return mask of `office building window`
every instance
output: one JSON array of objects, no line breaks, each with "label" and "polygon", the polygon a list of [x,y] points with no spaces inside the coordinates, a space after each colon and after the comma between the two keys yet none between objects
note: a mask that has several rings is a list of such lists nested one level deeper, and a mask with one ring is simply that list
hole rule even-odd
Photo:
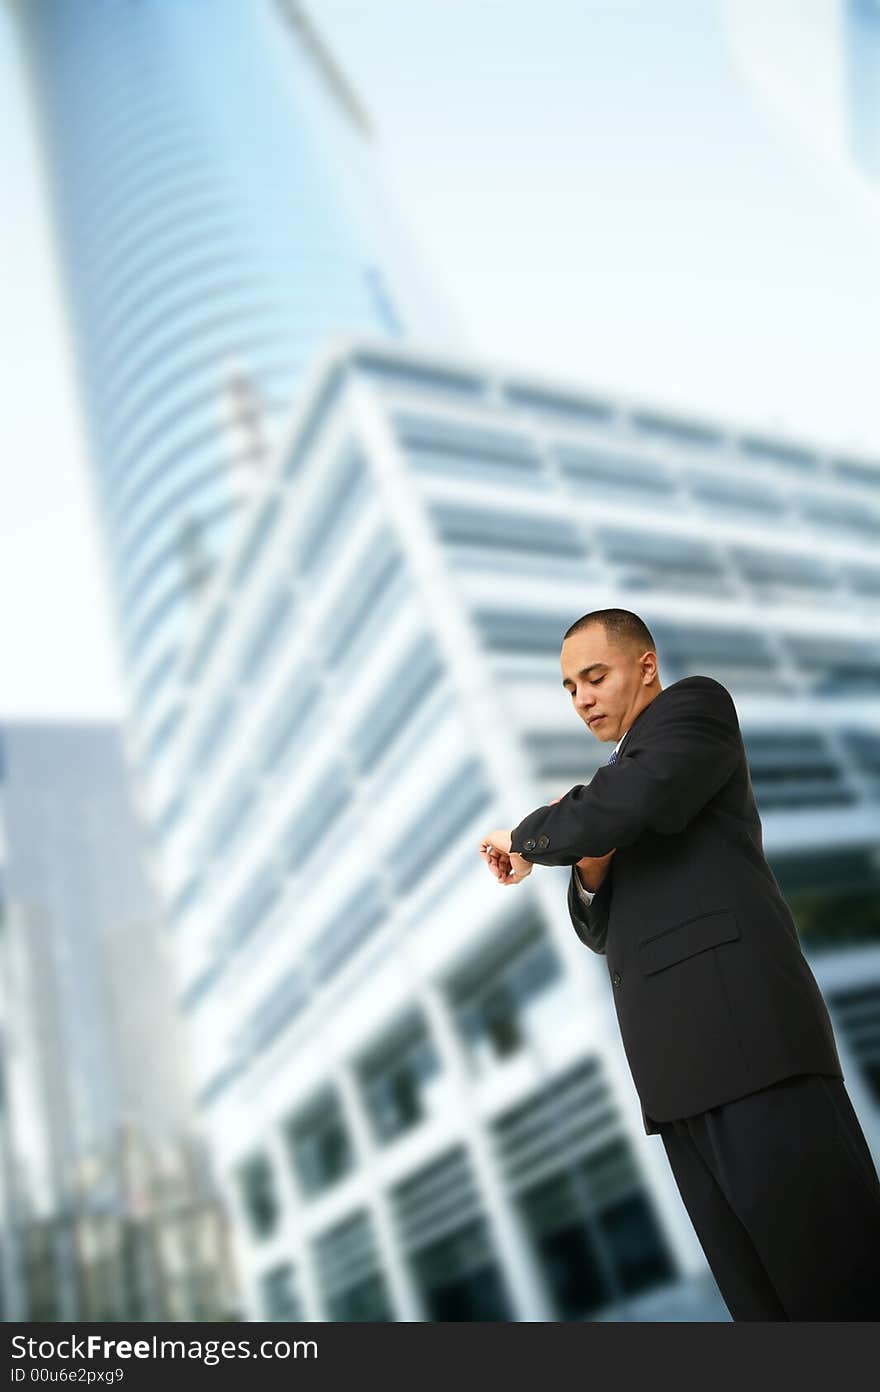
[{"label": "office building window", "polygon": [[435,502],[431,507],[431,514],[452,564],[459,570],[472,569],[524,573],[527,569],[543,578],[552,575],[583,576],[587,550],[575,523],[564,517],[521,512],[484,509],[474,506]]},{"label": "office building window", "polygon": [[251,879],[235,904],[218,941],[219,950],[229,952],[241,945],[262,925],[279,896],[280,888],[273,865],[264,865]]},{"label": "office building window", "polygon": [[402,1246],[406,1252],[430,1320],[506,1321],[514,1318],[509,1297],[483,1214],[468,1155],[462,1147],[455,1147],[394,1187],[391,1193],[392,1207]]},{"label": "office building window", "polygon": [[512,384],[504,388],[504,396],[512,405],[523,408],[536,414],[565,420],[575,424],[597,425],[609,423],[615,417],[615,407],[611,404],[588,398],[541,390],[523,385]]},{"label": "office building window", "polygon": [[526,555],[530,553],[544,557],[582,557],[585,553],[585,547],[574,524],[564,517],[498,509],[494,510],[445,502],[431,504],[430,513],[441,538],[447,545],[458,548],[473,548],[478,552],[491,554],[495,550],[507,550]]},{"label": "office building window", "polygon": [[283,974],[270,991],[261,998],[256,1008],[249,1017],[243,1031],[240,1051],[242,1056],[251,1059],[270,1046],[304,1011],[308,1005],[309,995],[304,977],[300,969],[293,969]]},{"label": "office building window", "polygon": [[186,797],[181,793],[172,796],[160,814],[154,826],[154,837],[160,841],[164,841],[180,820],[186,806]]},{"label": "office building window", "polygon": [[285,475],[289,477],[301,473],[305,461],[311,458],[314,445],[324,428],[332,408],[340,393],[346,375],[340,367],[331,373],[321,391],[318,399],[314,404],[289,456],[285,465]]},{"label": "office building window", "polygon": [[874,697],[880,687],[880,655],[868,644],[851,639],[813,638],[791,634],[784,641],[816,694],[864,693]]},{"label": "office building window", "polygon": [[256,630],[247,643],[240,665],[238,679],[242,684],[255,683],[277,649],[283,635],[287,630],[295,609],[295,601],[288,583],[285,579],[278,587],[267,603],[257,623]]},{"label": "office building window", "polygon": [[845,727],[841,732],[845,747],[858,766],[861,776],[871,784],[875,795],[880,795],[880,733],[854,727]]},{"label": "office building window", "polygon": [[400,412],[393,416],[398,435],[414,470],[516,485],[539,487],[546,484],[546,477],[537,454],[527,438],[523,435],[484,425],[475,425]]},{"label": "office building window", "polygon": [[231,585],[236,589],[245,581],[257,560],[265,551],[265,547],[281,516],[281,499],[277,494],[273,494],[262,505],[256,520],[251,522],[248,536],[241,551],[232,576]]},{"label": "office building window", "polygon": [[353,587],[346,586],[334,610],[323,625],[318,639],[327,668],[334,671],[341,651],[346,652],[346,662],[353,671],[359,662],[369,660],[388,627],[405,607],[409,599],[407,570],[398,546],[389,530],[384,527],[370,540],[354,570]]},{"label": "office building window", "polygon": [[352,739],[352,751],[362,770],[369,773],[384,759],[424,707],[424,700],[444,678],[444,665],[434,643],[428,635],[422,634],[410,647],[367,710]]},{"label": "office building window", "polygon": [[226,796],[217,815],[212,820],[205,842],[204,853],[207,858],[218,858],[228,855],[237,844],[248,819],[258,800],[258,788],[247,778],[238,782]]},{"label": "office building window", "polygon": [[472,1063],[478,1068],[487,1067],[516,1053],[523,1047],[527,1036],[527,1015],[530,1005],[562,978],[561,965],[555,950],[534,918],[524,917],[506,926],[504,932],[484,946],[455,976],[448,988],[457,1027],[466,1044]]},{"label": "office building window", "polygon": [[591,497],[626,498],[652,507],[658,504],[672,504],[677,488],[666,468],[658,461],[626,454],[602,447],[590,446],[557,445],[554,450],[570,487],[570,491],[588,502]]},{"label": "office building window", "polygon": [[197,900],[202,889],[204,880],[204,873],[202,867],[198,866],[191,872],[173,900],[171,906],[171,919],[174,927],[178,929],[182,921]]},{"label": "office building window", "polygon": [[315,985],[322,985],[343,968],[361,951],[369,939],[388,918],[380,886],[375,881],[362,883],[354,893],[333,916],[330,925],[319,934],[310,946],[308,953],[309,966]]},{"label": "office building window", "polygon": [[390,858],[389,870],[397,891],[402,895],[408,893],[425,872],[425,867],[437,859],[439,849],[451,849],[491,804],[493,797],[481,760],[469,759],[442,786],[427,808],[407,829],[394,848]]},{"label": "office building window", "polygon": [[753,521],[765,521],[775,526],[785,511],[785,504],[780,494],[769,485],[762,484],[736,475],[724,475],[693,470],[686,472],[685,476],[693,496],[707,514],[733,517],[741,516]]},{"label": "office building window", "polygon": [[849,564],[841,567],[841,574],[856,595],[863,595],[873,600],[880,596],[880,567],[855,564]]},{"label": "office building window", "polygon": [[305,1318],[296,1290],[295,1273],[293,1265],[287,1261],[272,1267],[260,1277],[260,1305],[265,1321],[301,1321]]},{"label": "office building window", "polygon": [[176,668],[178,659],[178,650],[176,646],[172,646],[164,651],[155,664],[151,667],[139,686],[138,697],[139,708],[142,714],[146,713],[153,699],[171,677]]},{"label": "office building window", "polygon": [[203,673],[225,630],[228,619],[228,613],[226,603],[222,601],[217,604],[209,620],[205,621],[202,630],[202,636],[190,657],[185,669],[185,679],[190,683],[196,681]]},{"label": "office building window", "polygon": [[410,1016],[360,1060],[357,1071],[367,1110],[375,1136],[381,1142],[387,1142],[417,1125],[430,1111],[429,1095],[431,1083],[440,1073],[439,1059],[424,1022],[420,1016]]},{"label": "office building window", "polygon": [[431,1319],[435,1321],[507,1321],[513,1318],[501,1271],[493,1252],[486,1223],[482,1220],[454,1230],[412,1254],[413,1270]]},{"label": "office building window", "polygon": [[870,1095],[876,1105],[880,1105],[880,980],[864,984],[838,988],[825,993],[835,1023],[862,1072]]},{"label": "office building window", "polygon": [[804,494],[798,501],[804,517],[824,535],[836,535],[863,541],[867,545],[877,546],[880,542],[880,510],[861,499],[857,499]]},{"label": "office building window", "polygon": [[501,1116],[493,1125],[493,1140],[508,1190],[513,1194],[559,1319],[582,1319],[613,1306],[624,1297],[667,1282],[674,1275],[673,1264],[649,1196],[643,1186],[629,1142],[623,1137],[621,1120],[599,1061],[594,1057],[581,1062],[540,1092]]},{"label": "office building window", "polygon": [[718,553],[712,546],[696,538],[665,533],[629,530],[603,526],[598,539],[601,547],[610,562],[616,566],[619,582],[631,588],[691,594],[696,590],[703,594],[724,595],[733,594],[734,586],[724,569]]},{"label": "office building window", "polygon": [[220,698],[209,712],[208,718],[196,739],[192,753],[188,760],[187,773],[189,777],[206,772],[212,764],[215,756],[232,733],[232,727],[235,716],[236,697],[234,691]]},{"label": "office building window", "polygon": [[437,368],[429,368],[384,357],[376,353],[358,352],[353,360],[358,370],[382,383],[427,389],[432,395],[439,392],[457,398],[463,397],[471,400],[484,394],[485,386],[482,378],[462,372]]},{"label": "office building window", "polygon": [[738,443],[741,450],[749,458],[779,466],[788,471],[803,472],[815,471],[818,464],[817,457],[810,451],[796,445],[770,438],[751,435],[746,435],[739,438]]},{"label": "office building window", "polygon": [[301,870],[318,847],[327,833],[337,833],[340,816],[351,800],[351,785],[343,766],[335,762],[324,766],[313,780],[291,816],[279,842],[279,851],[282,861],[292,873]]},{"label": "office building window", "polygon": [[351,1172],[354,1166],[354,1152],[339,1099],[335,1091],[326,1090],[294,1114],[285,1125],[285,1136],[295,1175],[303,1196],[310,1197],[325,1191]]},{"label": "office building window", "polygon": [[258,1238],[266,1237],[275,1230],[280,1214],[280,1207],[276,1191],[274,1176],[269,1159],[263,1154],[257,1153],[248,1158],[238,1169],[237,1178],[245,1215],[251,1233]]},{"label": "office building window", "polygon": [[880,489],[880,460],[861,459],[840,457],[832,460],[832,467],[839,476],[862,485],[873,486]]},{"label": "office building window", "polygon": [[524,744],[530,758],[530,764],[538,778],[556,781],[567,787],[588,781],[591,775],[605,760],[599,753],[585,744],[583,729],[572,729],[569,733],[541,730],[527,731],[524,735]]},{"label": "office building window", "polygon": [[157,729],[150,741],[146,753],[146,760],[148,764],[154,763],[160,756],[172,739],[182,720],[185,713],[184,705],[178,705],[168,713]]},{"label": "office building window", "polygon": [[571,614],[547,612],[529,612],[525,610],[501,610],[475,609],[474,618],[481,640],[490,651],[509,653],[519,656],[528,655],[553,656],[558,661],[562,635],[571,623]]},{"label": "office building window", "polygon": [[765,734],[750,731],[745,740],[754,795],[761,812],[785,808],[833,806],[842,806],[854,801],[855,795],[845,782],[842,768],[822,737],[807,731],[773,731]]},{"label": "office building window", "polygon": [[241,1071],[241,1065],[237,1060],[223,1065],[213,1073],[198,1093],[197,1103],[200,1110],[207,1109],[232,1086]]},{"label": "office building window", "polygon": [[730,689],[735,698],[737,691],[754,691],[778,694],[791,689],[780,670],[779,665],[764,634],[754,629],[700,625],[674,626],[653,617],[646,619],[658,645],[658,653],[665,676],[664,686],[682,677],[699,674],[712,676]]},{"label": "office building window", "polygon": [[277,775],[282,771],[295,749],[302,748],[314,734],[321,717],[321,690],[317,677],[299,667],[295,678],[285,689],[274,705],[260,738],[258,761],[262,774]]},{"label": "office building window", "polygon": [[638,434],[676,446],[714,450],[720,449],[723,444],[723,437],[717,429],[705,425],[699,422],[650,411],[639,411],[633,413],[629,418],[631,426]]},{"label": "office building window", "polygon": [[211,960],[189,984],[179,998],[180,1008],[184,1014],[190,1014],[211,990],[222,974],[222,964]]},{"label": "office building window", "polygon": [[371,1221],[366,1211],[359,1211],[320,1236],[314,1244],[316,1269],[328,1319],[335,1321],[381,1322],[392,1321],[394,1316],[384,1278],[381,1272]]},{"label": "office building window", "polygon": [[304,576],[324,573],[324,558],[335,553],[339,539],[350,525],[353,518],[362,509],[367,495],[368,475],[362,456],[354,447],[348,445],[328,475],[327,481],[307,518],[305,532],[300,546],[299,569]]},{"label": "office building window", "polygon": [[837,602],[832,595],[835,585],[834,578],[826,566],[813,555],[787,554],[737,546],[731,546],[730,551],[731,557],[755,592],[757,598],[769,601],[784,602],[789,599],[800,600],[809,597],[811,603],[828,598],[827,602]]}]

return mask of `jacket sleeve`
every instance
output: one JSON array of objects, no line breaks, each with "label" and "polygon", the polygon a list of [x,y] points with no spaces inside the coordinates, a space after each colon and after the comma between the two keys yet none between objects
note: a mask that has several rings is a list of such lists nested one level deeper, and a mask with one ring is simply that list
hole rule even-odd
[{"label": "jacket sleeve", "polygon": [[599,767],[588,785],[576,785],[554,804],[538,808],[523,819],[512,831],[511,850],[538,865],[572,865],[584,856],[604,856],[613,849],[632,845],[646,830],[668,835],[678,833],[730,779],[744,753],[733,699],[719,682],[698,685],[669,688],[669,695],[649,730],[616,764]]},{"label": "jacket sleeve", "polygon": [[599,888],[594,894],[590,903],[586,904],[578,894],[575,879],[577,872],[573,865],[568,890],[568,908],[572,924],[577,935],[583,943],[597,953],[604,954],[607,935],[609,917],[611,872],[607,873]]}]

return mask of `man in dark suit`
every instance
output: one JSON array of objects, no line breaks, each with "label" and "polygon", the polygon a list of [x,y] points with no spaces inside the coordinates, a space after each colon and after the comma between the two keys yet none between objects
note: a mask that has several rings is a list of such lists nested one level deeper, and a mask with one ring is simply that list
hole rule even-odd
[{"label": "man in dark suit", "polygon": [[628,610],[608,609],[586,614],[563,635],[561,673],[577,714],[601,742],[617,741],[610,760],[585,784],[527,815],[512,832],[493,831],[481,841],[480,852],[501,884],[519,884],[536,865],[571,865],[567,904],[576,933],[590,949],[605,955],[623,1044],[641,1105],[646,1134],[660,1133],[680,1193],[722,1294],[734,1320],[864,1320],[880,1318],[880,1180],[846,1089],[827,1007],[799,944],[795,923],[767,860],[735,706],[726,688],[709,676],[691,676],[662,689],[653,638],[640,618]]}]

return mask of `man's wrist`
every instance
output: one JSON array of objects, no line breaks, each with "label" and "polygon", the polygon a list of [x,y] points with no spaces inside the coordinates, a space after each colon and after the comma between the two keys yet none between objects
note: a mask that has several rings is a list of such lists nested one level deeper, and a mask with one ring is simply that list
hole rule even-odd
[{"label": "man's wrist", "polygon": [[594,898],[595,891],[587,890],[576,864],[573,868],[574,869],[576,893],[582,902],[589,906]]},{"label": "man's wrist", "polygon": [[599,886],[588,881],[586,871],[579,863],[575,863],[575,873],[577,874],[579,882],[584,889],[591,893],[595,893]]}]

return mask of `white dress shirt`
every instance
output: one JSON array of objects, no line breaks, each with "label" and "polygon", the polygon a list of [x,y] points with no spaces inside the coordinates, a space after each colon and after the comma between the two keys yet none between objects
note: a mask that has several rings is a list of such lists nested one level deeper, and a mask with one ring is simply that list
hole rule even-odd
[{"label": "white dress shirt", "polygon": [[[591,904],[595,892],[591,892],[585,889],[580,879],[579,873],[575,867],[574,872],[574,879],[577,892],[582,901],[586,904]],[[619,751],[619,749],[627,732],[626,730],[620,738],[615,746],[615,751]]]}]

